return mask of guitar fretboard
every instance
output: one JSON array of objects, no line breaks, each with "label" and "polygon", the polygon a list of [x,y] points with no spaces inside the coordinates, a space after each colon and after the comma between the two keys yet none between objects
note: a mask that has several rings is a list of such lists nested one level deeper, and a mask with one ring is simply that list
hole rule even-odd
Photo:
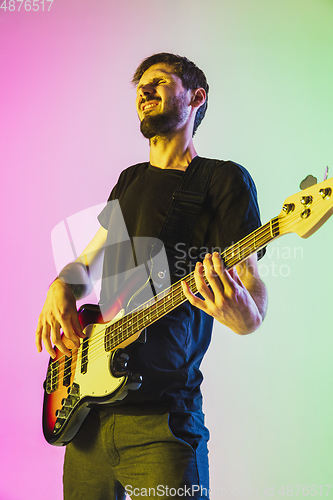
[{"label": "guitar fretboard", "polygon": [[[197,293],[193,271],[184,278],[170,287],[167,291],[162,292],[144,304],[139,308],[120,319],[106,328],[104,342],[105,350],[110,351],[114,349],[120,344],[128,339],[135,334],[153,323],[186,301],[182,288],[181,281],[186,281],[193,294]],[[275,217],[267,223],[254,231],[244,238],[235,244],[229,247],[221,254],[225,267],[229,269],[245,260],[252,254],[258,251],[280,234],[279,223],[279,218]]]}]

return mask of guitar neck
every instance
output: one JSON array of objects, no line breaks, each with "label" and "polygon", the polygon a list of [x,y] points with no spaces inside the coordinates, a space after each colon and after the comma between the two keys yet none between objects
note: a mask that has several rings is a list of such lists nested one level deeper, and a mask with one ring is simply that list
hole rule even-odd
[{"label": "guitar neck", "polygon": [[280,235],[280,230],[279,217],[275,217],[267,223],[254,231],[237,243],[224,250],[221,255],[225,266],[228,270],[246,259],[252,254],[258,251]]},{"label": "guitar neck", "polygon": [[[162,292],[144,304],[138,309],[130,313],[111,325],[106,329],[105,340],[105,347],[107,351],[111,350],[128,339],[136,333],[142,330],[173,310],[186,301],[185,297],[182,290],[181,281],[186,281],[189,287],[194,294],[198,293],[195,282],[193,271],[185,277],[171,286],[167,291]],[[221,255],[226,268],[229,269],[240,263],[246,259],[252,254],[258,251],[274,239],[280,235],[279,222],[279,218],[275,217],[267,223],[254,231],[237,243],[227,248]]]}]

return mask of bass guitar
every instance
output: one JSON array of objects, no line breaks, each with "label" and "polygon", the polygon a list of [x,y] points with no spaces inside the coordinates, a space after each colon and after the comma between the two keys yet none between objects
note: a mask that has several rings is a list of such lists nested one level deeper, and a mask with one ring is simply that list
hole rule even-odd
[{"label": "bass guitar", "polygon": [[[43,425],[43,432],[48,443],[59,446],[67,444],[76,434],[92,406],[119,402],[127,395],[128,391],[138,389],[141,384],[141,376],[130,373],[127,368],[128,357],[122,348],[137,340],[143,330],[186,300],[182,290],[180,281],[158,294],[138,309],[128,312],[128,305],[145,278],[139,270],[124,283],[112,300],[106,317],[97,305],[84,305],[79,310],[79,320],[86,337],[80,340],[80,348],[75,348],[71,341],[63,337],[63,341],[71,351],[71,357],[66,356],[56,349],[56,359],[50,359],[44,384]],[[229,269],[246,259],[272,241],[285,234],[294,232],[305,239],[315,232],[333,214],[333,177],[318,184],[312,186],[286,199],[279,215],[221,253],[226,268]],[[184,278],[193,293],[197,293],[193,272]]]}]

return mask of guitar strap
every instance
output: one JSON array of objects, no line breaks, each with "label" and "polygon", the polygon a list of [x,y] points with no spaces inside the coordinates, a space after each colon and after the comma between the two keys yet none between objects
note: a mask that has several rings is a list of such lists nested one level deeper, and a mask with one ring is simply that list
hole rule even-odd
[{"label": "guitar strap", "polygon": [[173,269],[174,257],[177,251],[176,245],[182,243],[182,251],[185,251],[188,256],[188,249],[202,206],[204,202],[213,173],[219,161],[203,158],[197,156],[192,161],[186,170],[178,187],[174,192],[170,206],[158,237],[165,245],[169,259],[169,264]]},{"label": "guitar strap", "polygon": [[[152,258],[159,253],[163,244],[166,250],[169,264],[169,271],[172,279],[172,275],[175,270],[177,248],[176,245],[180,243],[183,244],[182,248],[188,256],[188,250],[192,235],[208,190],[209,185],[215,168],[218,164],[218,160],[205,159],[197,156],[192,161],[186,170],[178,187],[174,192],[167,214],[158,237],[157,243],[153,246],[151,254]],[[152,272],[153,288],[163,286],[163,280],[166,275],[167,270],[156,267],[157,269],[153,268]],[[136,342],[145,343],[147,337],[145,328]],[[180,278],[175,276],[176,281]]]}]

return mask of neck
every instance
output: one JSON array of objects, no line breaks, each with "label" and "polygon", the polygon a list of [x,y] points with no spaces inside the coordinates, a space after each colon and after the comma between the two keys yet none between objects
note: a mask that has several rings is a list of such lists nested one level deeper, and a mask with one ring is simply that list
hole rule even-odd
[{"label": "neck", "polygon": [[192,137],[185,133],[183,134],[178,131],[174,135],[165,137],[155,136],[150,141],[150,157],[149,157],[151,165],[164,169],[172,169],[185,170],[192,160],[197,154],[193,142]]}]

